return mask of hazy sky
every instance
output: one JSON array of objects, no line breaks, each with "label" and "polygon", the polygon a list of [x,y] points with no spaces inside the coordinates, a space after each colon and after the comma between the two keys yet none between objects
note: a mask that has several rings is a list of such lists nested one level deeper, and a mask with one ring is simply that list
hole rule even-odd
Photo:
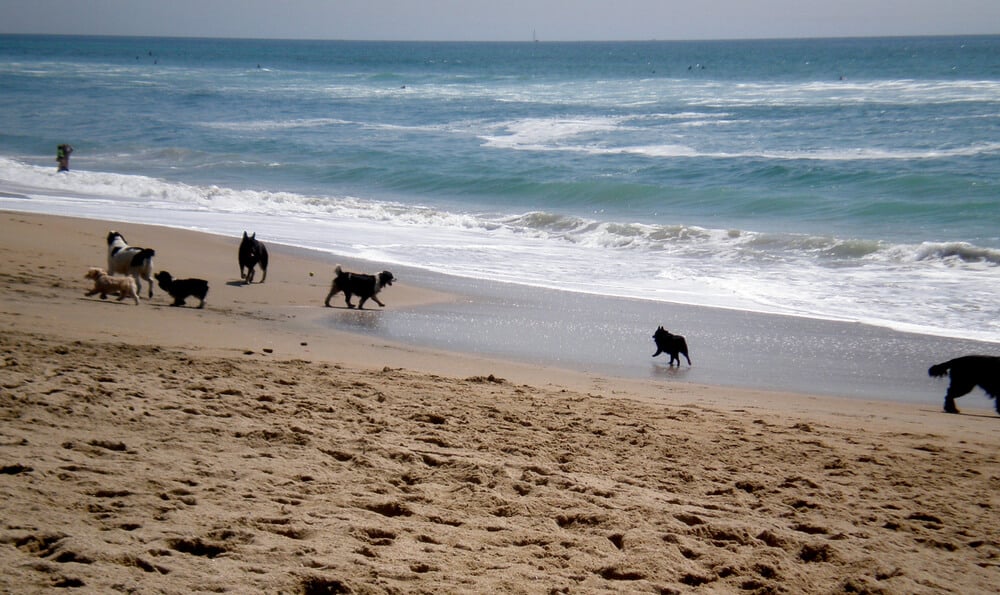
[{"label": "hazy sky", "polygon": [[452,0],[0,0],[0,33],[106,34],[110,35],[397,40],[531,40],[534,30],[541,41],[572,40],[718,39],[744,38],[988,34],[1000,33],[1000,0]]}]

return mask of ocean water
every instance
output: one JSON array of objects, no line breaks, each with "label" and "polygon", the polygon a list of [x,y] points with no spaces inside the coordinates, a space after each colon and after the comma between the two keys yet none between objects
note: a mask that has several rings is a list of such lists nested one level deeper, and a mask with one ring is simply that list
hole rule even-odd
[{"label": "ocean water", "polygon": [[[858,322],[923,334],[1000,343],[1000,37],[965,37],[764,41],[573,43],[425,43],[0,36],[0,185],[0,208],[163,224],[235,235],[249,229],[262,239],[467,278],[530,285],[584,293]],[[62,142],[75,146],[69,174],[56,174],[55,147]]]}]

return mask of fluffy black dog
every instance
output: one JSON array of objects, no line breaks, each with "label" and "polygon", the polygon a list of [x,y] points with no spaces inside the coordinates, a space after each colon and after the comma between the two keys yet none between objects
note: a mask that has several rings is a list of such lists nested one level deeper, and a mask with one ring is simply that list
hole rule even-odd
[{"label": "fluffy black dog", "polygon": [[928,374],[932,377],[940,377],[950,373],[950,383],[944,401],[944,411],[948,413],[959,413],[954,400],[970,392],[978,385],[995,401],[996,412],[1000,413],[1000,357],[981,355],[968,355],[929,367]]},{"label": "fluffy black dog", "polygon": [[658,350],[651,357],[655,357],[665,352],[669,354],[671,358],[669,364],[671,367],[676,359],[678,367],[681,363],[678,354],[683,354],[690,367],[691,363],[688,353],[688,348],[684,337],[679,335],[672,334],[661,326],[656,331],[652,337]]},{"label": "fluffy black dog", "polygon": [[263,273],[260,283],[263,283],[266,279],[268,263],[268,253],[264,244],[255,238],[256,234],[248,235],[244,230],[242,239],[239,247],[238,256],[241,278],[248,284],[252,283],[255,276],[255,267],[259,264]]},{"label": "fluffy black dog", "polygon": [[161,289],[175,299],[171,306],[184,306],[187,297],[197,297],[200,301],[198,308],[203,308],[208,291],[208,283],[206,280],[194,278],[184,279],[174,279],[168,271],[160,271],[155,276]]},{"label": "fluffy black dog", "polygon": [[346,304],[349,309],[354,307],[351,301],[353,295],[359,296],[358,309],[363,309],[364,304],[368,299],[372,299],[381,307],[385,306],[376,296],[385,286],[391,286],[395,279],[391,272],[383,271],[375,275],[345,272],[339,264],[335,269],[335,276],[332,282],[330,291],[325,300],[325,306],[330,308],[330,300],[337,293],[343,291],[345,295]]}]

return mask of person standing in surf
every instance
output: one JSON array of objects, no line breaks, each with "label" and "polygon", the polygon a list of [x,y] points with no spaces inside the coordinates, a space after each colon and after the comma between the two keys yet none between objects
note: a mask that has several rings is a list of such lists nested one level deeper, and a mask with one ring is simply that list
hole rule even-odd
[{"label": "person standing in surf", "polygon": [[58,172],[69,172],[69,158],[73,150],[72,146],[68,144],[60,144],[57,148],[57,154]]}]

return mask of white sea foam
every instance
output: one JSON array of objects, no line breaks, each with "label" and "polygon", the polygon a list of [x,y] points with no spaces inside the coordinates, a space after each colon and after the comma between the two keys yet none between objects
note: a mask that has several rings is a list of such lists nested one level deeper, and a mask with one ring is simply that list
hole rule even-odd
[{"label": "white sea foam", "polygon": [[299,119],[277,120],[262,120],[243,122],[205,122],[200,125],[208,128],[244,132],[258,132],[288,130],[302,128],[320,128],[337,125],[348,124],[345,120],[330,118],[303,118]]},{"label": "white sea foam", "polygon": [[[721,159],[746,159],[840,161],[879,161],[886,160],[909,161],[1000,154],[1000,142],[977,142],[964,146],[945,148],[920,148],[869,146],[844,147],[833,149],[810,147],[798,149],[776,150],[760,146],[748,151],[743,145],[726,148],[698,148],[696,139],[687,139],[682,133],[682,129],[713,125],[735,125],[740,124],[723,115],[711,118],[692,113],[684,113],[675,118],[660,116],[663,121],[680,120],[678,124],[655,129],[652,135],[669,138],[671,142],[637,145],[616,142],[627,141],[644,132],[640,129],[632,127],[631,122],[640,119],[621,117],[587,117],[531,118],[507,122],[494,126],[490,133],[480,135],[486,147],[525,151],[553,151],[576,152],[591,155],[629,154],[653,158],[698,157]],[[651,118],[641,118],[648,123]],[[878,138],[868,142],[878,143]]]}]

